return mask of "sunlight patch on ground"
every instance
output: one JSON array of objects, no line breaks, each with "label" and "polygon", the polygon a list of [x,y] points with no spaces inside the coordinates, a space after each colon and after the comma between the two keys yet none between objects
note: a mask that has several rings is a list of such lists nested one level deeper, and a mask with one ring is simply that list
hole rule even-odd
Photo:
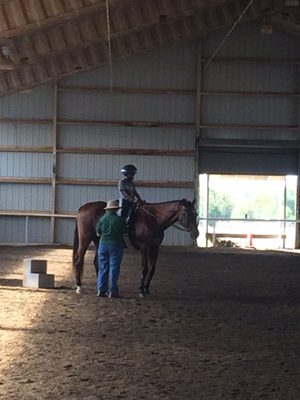
[{"label": "sunlight patch on ground", "polygon": [[[34,331],[36,323],[41,316],[44,305],[49,293],[53,293],[53,289],[34,289],[22,287],[23,275],[23,261],[21,258],[18,263],[10,264],[6,270],[0,270],[0,280],[2,284],[0,287],[0,343],[0,385],[2,380],[2,375],[5,379],[5,374],[2,374],[3,371],[13,367],[18,362],[23,349],[29,336],[28,333]],[[66,271],[70,277],[67,283],[70,287],[72,283],[71,250],[67,249],[58,250],[56,249],[49,249],[42,252],[38,257],[33,250],[32,257],[27,251],[26,258],[39,259],[47,260],[47,273],[55,275],[55,287],[66,286]],[[35,302],[36,306],[34,309],[28,305]],[[13,292],[13,305],[11,301],[12,292]],[[7,257],[9,261],[9,253]]]}]

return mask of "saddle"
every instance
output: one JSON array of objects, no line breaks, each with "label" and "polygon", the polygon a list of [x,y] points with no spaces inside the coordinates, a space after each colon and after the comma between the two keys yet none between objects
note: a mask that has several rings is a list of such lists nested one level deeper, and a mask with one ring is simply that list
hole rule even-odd
[{"label": "saddle", "polygon": [[139,207],[139,205],[140,204],[136,203],[129,209],[128,215],[125,222],[126,222],[126,224],[128,231],[132,230],[132,229],[134,225],[134,217],[136,212]]}]

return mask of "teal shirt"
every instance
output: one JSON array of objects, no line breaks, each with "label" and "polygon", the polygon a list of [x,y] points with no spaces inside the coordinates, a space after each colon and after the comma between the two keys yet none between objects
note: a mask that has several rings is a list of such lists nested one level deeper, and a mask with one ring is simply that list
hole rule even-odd
[{"label": "teal shirt", "polygon": [[122,236],[127,232],[127,230],[124,219],[122,218],[114,212],[107,211],[99,220],[96,226],[96,230],[97,234],[101,237],[100,242],[101,244],[110,245],[123,245],[123,240]]}]

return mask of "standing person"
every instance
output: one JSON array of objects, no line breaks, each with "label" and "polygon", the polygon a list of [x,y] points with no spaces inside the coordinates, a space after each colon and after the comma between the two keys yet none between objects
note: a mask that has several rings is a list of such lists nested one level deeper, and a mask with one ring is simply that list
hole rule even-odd
[{"label": "standing person", "polygon": [[120,267],[123,255],[123,236],[127,231],[127,229],[123,218],[116,214],[119,209],[119,200],[110,200],[105,208],[106,212],[98,222],[96,226],[96,231],[100,239],[98,251],[98,261],[99,269],[97,283],[97,297],[121,297],[119,294],[118,280],[120,271]]},{"label": "standing person", "polygon": [[141,198],[136,189],[135,183],[133,182],[135,175],[137,172],[137,168],[133,165],[130,164],[125,166],[121,169],[121,173],[126,177],[119,181],[118,187],[121,199],[121,216],[126,220],[127,217],[131,218],[130,217],[131,210],[135,203],[145,204],[145,203]]}]

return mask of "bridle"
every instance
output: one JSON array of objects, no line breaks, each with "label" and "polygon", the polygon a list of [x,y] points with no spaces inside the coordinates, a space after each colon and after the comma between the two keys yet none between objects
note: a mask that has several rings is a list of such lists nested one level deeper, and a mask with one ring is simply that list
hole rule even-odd
[{"label": "bridle", "polygon": [[[188,232],[189,232],[189,230],[180,225],[175,225],[177,221],[170,225],[172,226],[176,229],[181,231]],[[149,211],[144,207],[143,206],[142,204],[140,207],[141,208],[145,211],[143,212],[145,212],[150,215],[158,221],[160,221],[160,219]],[[186,207],[185,208],[186,210]]]}]

